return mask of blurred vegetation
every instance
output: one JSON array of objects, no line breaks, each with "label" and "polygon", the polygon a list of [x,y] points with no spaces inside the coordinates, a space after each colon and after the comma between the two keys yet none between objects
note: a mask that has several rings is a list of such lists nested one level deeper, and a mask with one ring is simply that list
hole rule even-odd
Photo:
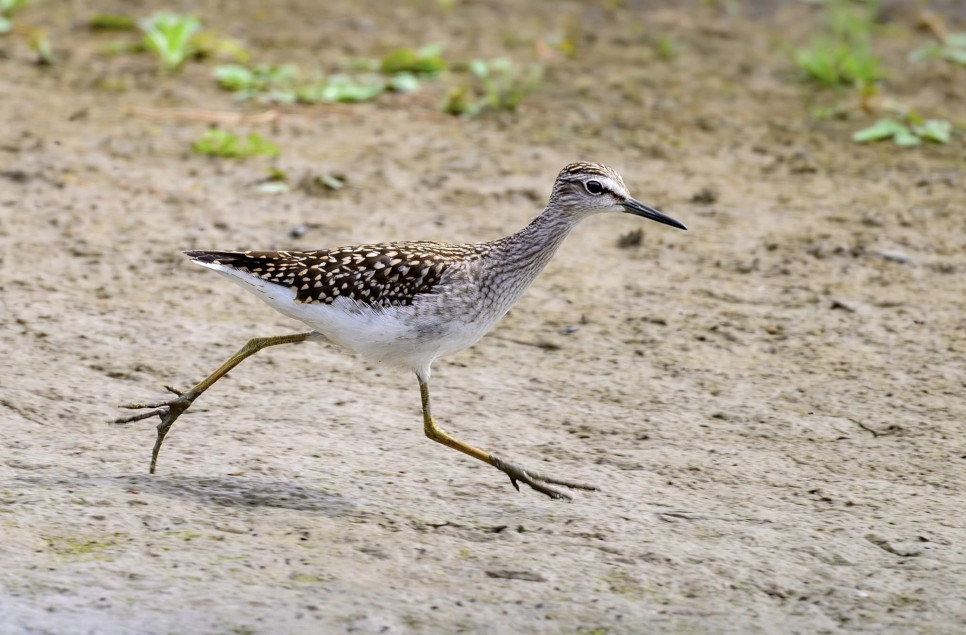
[{"label": "blurred vegetation", "polygon": [[[820,6],[817,13],[816,31],[807,47],[795,50],[793,60],[805,82],[823,89],[833,89],[836,96],[846,95],[848,105],[824,106],[811,110],[814,118],[866,116],[876,114],[880,117],[875,123],[854,133],[851,139],[857,143],[891,140],[899,147],[915,147],[925,141],[941,144],[948,143],[958,132],[950,122],[939,118],[927,119],[908,106],[884,94],[883,81],[890,75],[882,59],[874,49],[874,38],[880,28],[875,21],[881,5],[877,0],[810,0]],[[966,60],[966,39],[955,34],[916,49],[908,56],[911,61],[939,58],[959,63],[960,57]],[[942,25],[937,26],[932,15],[934,33],[945,31]]]},{"label": "blurred vegetation", "polygon": [[254,133],[248,135],[247,139],[243,141],[236,135],[217,128],[212,128],[207,130],[201,138],[193,144],[192,148],[196,153],[208,156],[231,158],[242,158],[262,155],[276,157],[280,152],[278,147]]},{"label": "blurred vegetation", "polygon": [[89,27],[94,30],[109,31],[128,31],[137,29],[137,22],[134,18],[125,15],[105,14],[98,14],[91,18],[88,23]]},{"label": "blurred vegetation", "polygon": [[37,56],[37,64],[44,66],[50,66],[54,64],[55,58],[47,33],[45,29],[32,29],[29,36],[28,44],[30,48]]},{"label": "blurred vegetation", "polygon": [[907,124],[889,118],[880,120],[870,127],[860,130],[853,134],[853,142],[862,143],[892,139],[899,147],[917,146],[924,140],[939,143],[949,143],[953,131],[952,126],[949,122],[942,120],[923,120],[916,118],[909,119]]},{"label": "blurred vegetation", "polygon": [[928,59],[940,59],[964,66],[966,66],[966,33],[956,33],[945,35],[940,42],[931,42],[917,49],[910,54],[910,61],[920,61]]},{"label": "blurred vegetation", "polygon": [[383,73],[389,75],[406,72],[416,75],[436,76],[448,66],[442,57],[443,47],[438,44],[430,44],[418,50],[403,48],[392,51],[379,62],[379,69]]},{"label": "blurred vegetation", "polygon": [[[239,101],[272,104],[317,104],[370,102],[390,93],[403,94],[434,90],[440,111],[466,119],[498,112],[513,113],[545,80],[545,69],[581,57],[588,39],[582,35],[579,19],[562,19],[562,32],[537,39],[515,34],[504,37],[507,49],[529,49],[532,61],[503,58],[461,60],[447,57],[441,44],[394,48],[377,58],[345,58],[326,69],[304,70],[291,63],[268,64],[250,60],[250,54],[240,43],[204,29],[197,16],[160,10],[142,20],[125,14],[99,13],[89,18],[86,25],[93,31],[116,33],[124,40],[112,43],[106,51],[113,54],[150,53],[164,72],[173,75],[190,60],[220,59],[233,62],[214,66],[213,81]],[[819,102],[809,111],[814,118],[868,118],[875,123],[855,132],[852,139],[859,144],[888,139],[901,146],[916,146],[923,142],[946,143],[962,132],[943,118],[947,113],[929,113],[929,119],[884,94],[890,86],[884,79],[909,71],[896,66],[892,55],[890,68],[876,50],[876,39],[897,33],[896,28],[878,25],[879,0],[802,0],[814,4],[814,32],[807,45],[789,52],[807,99]],[[935,40],[908,52],[908,66],[933,61],[966,67],[966,33],[947,33],[941,19],[933,15],[929,28]],[[255,135],[242,139],[220,130],[209,130],[193,147],[196,152],[214,156],[235,157],[277,153],[278,149]],[[653,54],[644,56],[645,63],[672,61],[692,49],[678,31],[643,30],[643,45]],[[58,61],[45,29],[21,29],[39,65],[52,65]],[[0,0],[0,33],[11,29],[10,16],[30,0]],[[127,82],[104,76],[93,85],[103,89],[124,90]],[[704,4],[735,14],[739,3],[705,0]],[[460,12],[460,2],[439,2],[438,11]],[[879,46],[887,52],[895,47]]]},{"label": "blurred vegetation", "polygon": [[881,61],[872,49],[872,33],[874,24],[875,6],[871,3],[856,3],[845,0],[832,0],[826,3],[820,19],[820,31],[812,39],[809,46],[795,52],[794,61],[801,70],[805,78],[827,88],[848,87],[866,89],[885,76]]},{"label": "blurred vegetation", "polygon": [[471,82],[450,90],[441,108],[446,113],[464,117],[475,117],[488,110],[501,110],[514,111],[525,97],[532,92],[541,81],[543,74],[543,66],[518,67],[505,58],[492,60],[473,60],[466,67],[472,78]]},{"label": "blurred vegetation", "polygon": [[8,33],[12,28],[11,15],[17,10],[27,4],[30,0],[0,0],[0,34]]},{"label": "blurred vegetation", "polygon": [[147,50],[155,53],[166,70],[171,71],[177,70],[194,51],[191,41],[191,37],[201,30],[201,21],[190,15],[183,15],[170,12],[158,12],[138,24],[144,33],[144,45]]}]

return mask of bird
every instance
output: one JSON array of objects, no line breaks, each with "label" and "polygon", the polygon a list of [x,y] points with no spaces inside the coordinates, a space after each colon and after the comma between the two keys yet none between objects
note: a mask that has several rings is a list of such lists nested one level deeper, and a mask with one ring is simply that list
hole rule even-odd
[{"label": "bird", "polygon": [[686,231],[686,225],[632,197],[617,171],[600,163],[576,162],[565,166],[557,175],[546,208],[524,228],[507,236],[487,242],[456,244],[425,241],[385,242],[310,251],[218,251],[196,250],[183,252],[193,262],[216,272],[255,295],[277,311],[310,327],[308,332],[254,338],[204,380],[185,392],[165,385],[175,396],[161,401],[129,403],[118,407],[142,411],[114,420],[124,424],[156,416],[160,417],[149,471],[154,474],[162,442],[176,419],[207,389],[246,358],[270,346],[309,341],[328,342],[351,350],[366,360],[415,373],[419,385],[425,435],[432,440],[484,462],[505,473],[518,492],[520,482],[553,499],[572,499],[568,490],[596,490],[594,486],[555,477],[527,469],[453,437],[437,424],[431,413],[429,387],[433,362],[470,347],[498,323],[546,266],[570,232],[585,218],[607,212],[627,213]]}]

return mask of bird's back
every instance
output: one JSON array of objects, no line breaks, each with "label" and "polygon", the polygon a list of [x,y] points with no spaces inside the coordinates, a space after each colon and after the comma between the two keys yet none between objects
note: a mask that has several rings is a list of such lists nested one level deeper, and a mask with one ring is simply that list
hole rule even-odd
[{"label": "bird's back", "polygon": [[437,242],[396,242],[343,247],[326,250],[300,251],[189,251],[185,254],[198,264],[250,276],[295,291],[295,302],[302,304],[329,304],[342,296],[375,307],[410,306],[419,295],[431,293],[451,267],[483,255],[488,250],[485,244],[460,245]]}]

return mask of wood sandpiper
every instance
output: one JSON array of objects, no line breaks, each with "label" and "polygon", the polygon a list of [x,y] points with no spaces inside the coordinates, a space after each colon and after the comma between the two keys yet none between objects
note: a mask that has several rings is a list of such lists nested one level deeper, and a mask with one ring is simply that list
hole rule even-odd
[{"label": "wood sandpiper", "polygon": [[177,396],[157,402],[128,404],[120,407],[145,411],[115,420],[122,424],[158,415],[161,420],[149,470],[154,473],[160,447],[173,422],[206,390],[243,360],[266,347],[312,340],[332,342],[350,349],[366,359],[415,372],[421,392],[424,432],[429,438],[489,464],[506,473],[517,490],[519,481],[552,498],[570,498],[569,494],[552,486],[592,490],[592,486],[555,478],[520,467],[450,436],[436,424],[431,414],[428,382],[434,360],[468,348],[490,330],[510,309],[547,264],[569,233],[582,219],[602,212],[626,212],[684,230],[683,224],[631,197],[619,173],[601,164],[578,162],[568,165],[558,174],[546,209],[520,232],[489,242],[456,245],[437,242],[402,242],[362,245],[315,251],[189,251],[184,253],[195,263],[214,270],[256,295],[278,311],[311,327],[309,332],[253,339],[207,378],[186,392],[165,387]]}]

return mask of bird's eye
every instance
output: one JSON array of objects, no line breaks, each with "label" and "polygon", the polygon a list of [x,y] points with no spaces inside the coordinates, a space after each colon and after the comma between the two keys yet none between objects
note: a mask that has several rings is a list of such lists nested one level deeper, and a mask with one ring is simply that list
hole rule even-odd
[{"label": "bird's eye", "polygon": [[595,180],[590,180],[585,183],[585,187],[588,192],[592,194],[597,195],[602,193],[604,188],[600,182]]}]

